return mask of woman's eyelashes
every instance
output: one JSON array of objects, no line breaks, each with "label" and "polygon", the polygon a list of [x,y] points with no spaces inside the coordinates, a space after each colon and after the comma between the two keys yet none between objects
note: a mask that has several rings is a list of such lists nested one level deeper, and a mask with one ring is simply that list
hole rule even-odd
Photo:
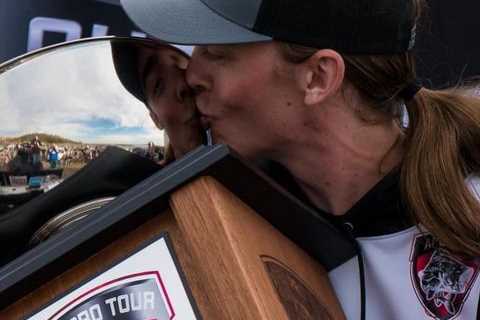
[{"label": "woman's eyelashes", "polygon": [[214,61],[224,60],[225,58],[226,57],[224,53],[219,50],[216,50],[210,47],[206,46],[207,47],[203,47],[203,52],[206,57],[211,60]]}]

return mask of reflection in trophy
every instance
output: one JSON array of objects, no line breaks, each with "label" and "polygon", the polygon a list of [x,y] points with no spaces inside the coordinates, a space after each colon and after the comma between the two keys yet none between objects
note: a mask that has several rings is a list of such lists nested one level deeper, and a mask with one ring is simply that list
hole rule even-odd
[{"label": "reflection in trophy", "polygon": [[8,212],[55,187],[81,170],[89,163],[96,160],[108,146],[114,146],[164,165],[181,156],[203,143],[206,139],[198,118],[193,97],[186,83],[185,73],[189,57],[177,48],[144,39],[103,38],[77,41],[40,50],[15,59],[0,66],[0,112],[10,116],[0,119],[0,214]]},{"label": "reflection in trophy", "polygon": [[[59,163],[64,155],[66,148],[58,148],[54,146],[47,150],[46,143],[41,140],[38,135],[25,135],[17,138],[2,138],[0,145],[0,214],[5,212],[35,197],[40,194],[50,190],[61,182],[64,169]],[[48,141],[46,134],[41,137]]]},{"label": "reflection in trophy", "polygon": [[197,111],[192,91],[186,83],[186,70],[189,60],[188,56],[174,47],[167,45],[157,45],[149,47],[127,46],[121,42],[113,46],[113,57],[116,70],[120,80],[130,93],[145,103],[151,118],[158,129],[165,130],[166,138],[169,142],[165,151],[165,163],[178,158],[207,141]]},{"label": "reflection in trophy", "polygon": [[0,258],[0,266],[51,236],[69,228],[74,228],[77,223],[93,214],[124,192],[153,174],[172,161],[180,158],[206,140],[206,134],[197,120],[194,100],[185,80],[185,71],[190,57],[177,48],[145,39],[105,37],[78,40],[41,49],[0,64],[0,113],[5,116],[0,117],[0,218],[3,222],[0,232],[1,239],[12,243]]},{"label": "reflection in trophy", "polygon": [[2,137],[0,143],[0,214],[8,211],[40,194],[50,190],[81,169],[89,162],[96,159],[107,146],[102,144],[91,145],[66,139],[59,136],[42,133],[36,133],[12,137]]}]

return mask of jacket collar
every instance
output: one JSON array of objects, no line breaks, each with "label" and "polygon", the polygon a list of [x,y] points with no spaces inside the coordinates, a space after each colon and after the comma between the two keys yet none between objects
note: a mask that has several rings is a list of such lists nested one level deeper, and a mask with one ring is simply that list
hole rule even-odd
[{"label": "jacket collar", "polygon": [[340,216],[336,216],[315,207],[308,199],[294,180],[287,170],[275,163],[270,163],[264,168],[273,179],[295,196],[317,211],[319,215],[325,218],[338,228],[349,233],[352,237],[368,237],[379,236],[398,232],[414,226],[413,219],[408,215],[406,207],[402,198],[400,186],[400,169],[395,169],[388,174],[368,192],[344,215]]}]

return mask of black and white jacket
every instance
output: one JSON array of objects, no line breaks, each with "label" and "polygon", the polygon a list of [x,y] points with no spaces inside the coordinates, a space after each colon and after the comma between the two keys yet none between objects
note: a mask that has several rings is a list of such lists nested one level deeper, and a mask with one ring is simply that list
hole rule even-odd
[{"label": "black and white jacket", "polygon": [[[329,272],[329,277],[348,319],[360,320],[363,307],[364,318],[370,320],[456,319],[469,320],[480,319],[479,310],[480,284],[479,276],[480,260],[454,255],[444,248],[426,231],[410,223],[404,207],[401,201],[398,183],[399,179],[397,172],[386,177],[366,195],[343,217],[327,217],[337,226],[349,229],[358,244],[363,259],[361,271],[359,259],[354,258],[338,266]],[[480,200],[480,178],[471,178],[466,181]]]}]

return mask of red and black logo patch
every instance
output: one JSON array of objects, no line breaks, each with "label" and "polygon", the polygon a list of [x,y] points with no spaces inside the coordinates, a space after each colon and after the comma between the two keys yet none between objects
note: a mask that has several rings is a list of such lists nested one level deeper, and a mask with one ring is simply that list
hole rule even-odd
[{"label": "red and black logo patch", "polygon": [[410,258],[411,268],[411,277],[417,295],[428,315],[436,319],[443,320],[447,320],[451,319],[459,314],[467,298],[471,288],[479,272],[480,263],[479,259],[466,259],[452,254],[440,246],[438,242],[430,234],[420,234],[414,240]]}]

